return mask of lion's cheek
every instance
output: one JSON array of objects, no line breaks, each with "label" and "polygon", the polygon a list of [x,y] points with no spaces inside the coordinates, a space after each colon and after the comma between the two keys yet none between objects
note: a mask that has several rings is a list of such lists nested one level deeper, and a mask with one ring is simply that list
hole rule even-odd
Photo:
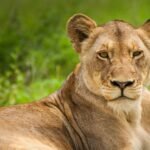
[{"label": "lion's cheek", "polygon": [[124,90],[124,95],[134,100],[139,99],[139,98],[142,94],[143,90],[143,88],[135,89],[137,90],[129,89],[128,88]]},{"label": "lion's cheek", "polygon": [[91,76],[87,73],[84,72],[83,76],[83,80],[85,84],[89,91],[97,95],[101,95],[100,90],[101,83],[100,78],[100,74],[94,74]]},{"label": "lion's cheek", "polygon": [[105,89],[101,88],[100,91],[101,95],[106,99],[104,100],[110,101],[115,99],[120,96],[120,91],[118,90],[114,90],[113,88],[110,90]]}]

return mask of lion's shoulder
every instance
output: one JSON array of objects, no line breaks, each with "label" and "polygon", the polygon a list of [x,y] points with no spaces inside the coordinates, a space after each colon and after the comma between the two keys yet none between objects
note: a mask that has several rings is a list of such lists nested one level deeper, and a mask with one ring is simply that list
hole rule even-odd
[{"label": "lion's shoulder", "polygon": [[[29,104],[25,104],[8,107],[4,108],[6,107],[0,109],[0,125],[1,123],[0,130],[0,149],[4,147],[13,148],[17,149],[19,147],[26,149],[35,149],[40,148],[46,150],[57,149],[61,149],[63,150],[68,149],[72,149],[73,145],[73,143],[72,139],[70,135],[72,129],[68,122],[66,117],[60,105],[63,107],[60,103],[60,99],[56,93],[53,94],[43,99],[42,99],[38,102],[34,102]],[[73,132],[72,130],[72,134],[73,136]]]}]

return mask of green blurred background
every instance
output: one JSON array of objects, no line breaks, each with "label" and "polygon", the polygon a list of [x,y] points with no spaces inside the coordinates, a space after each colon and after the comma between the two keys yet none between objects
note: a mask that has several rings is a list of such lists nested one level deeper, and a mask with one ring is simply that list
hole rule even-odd
[{"label": "green blurred background", "polygon": [[78,56],[72,48],[66,33],[66,23],[69,17],[76,13],[83,13],[94,19],[100,24],[104,23],[110,20],[117,19],[123,19],[137,26],[141,25],[146,20],[150,17],[150,0],[86,0],[0,0],[0,105],[11,105],[19,103],[24,103],[39,99],[51,93],[60,87],[66,77],[73,69],[78,61]]}]

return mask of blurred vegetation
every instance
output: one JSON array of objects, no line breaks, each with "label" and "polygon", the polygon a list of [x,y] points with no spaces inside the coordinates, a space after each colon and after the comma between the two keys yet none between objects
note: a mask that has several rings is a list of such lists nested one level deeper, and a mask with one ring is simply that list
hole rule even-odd
[{"label": "blurred vegetation", "polygon": [[49,0],[0,0],[0,105],[11,105],[19,103],[23,103],[33,101],[45,96],[59,88],[63,81],[78,61],[78,57],[72,48],[66,33],[66,23],[69,17],[76,13],[84,13],[94,19],[101,24],[110,20],[116,19],[123,19],[137,26],[141,24],[146,20],[149,19],[150,1],[148,0],[128,0],[124,1],[116,0]]}]

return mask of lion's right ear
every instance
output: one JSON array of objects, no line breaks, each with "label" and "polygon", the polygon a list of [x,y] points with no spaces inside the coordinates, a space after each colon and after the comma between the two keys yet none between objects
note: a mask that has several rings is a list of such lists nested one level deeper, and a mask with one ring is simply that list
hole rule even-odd
[{"label": "lion's right ear", "polygon": [[69,19],[67,26],[67,31],[72,43],[74,47],[77,52],[81,52],[81,45],[84,40],[88,38],[93,29],[96,28],[97,25],[96,25],[95,21],[94,21],[87,16],[86,16],[82,14],[77,14],[73,16]]},{"label": "lion's right ear", "polygon": [[141,29],[145,31],[149,38],[150,38],[150,19],[148,20],[143,24],[145,25],[142,25]]}]

